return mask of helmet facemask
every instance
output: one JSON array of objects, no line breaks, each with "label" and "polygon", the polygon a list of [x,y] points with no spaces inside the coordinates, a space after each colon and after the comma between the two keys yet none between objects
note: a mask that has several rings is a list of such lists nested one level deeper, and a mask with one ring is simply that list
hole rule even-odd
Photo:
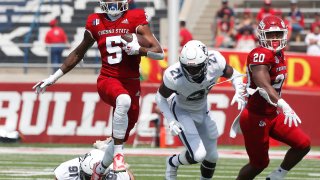
[{"label": "helmet facemask", "polygon": [[207,73],[207,60],[203,62],[203,63],[195,65],[188,65],[181,63],[182,70],[184,74],[188,81],[195,83],[200,83],[204,80]]},{"label": "helmet facemask", "polygon": [[80,180],[90,180],[91,179],[91,175],[87,174],[80,168]]},{"label": "helmet facemask", "polygon": [[117,16],[124,12],[128,10],[128,4],[127,0],[118,1],[108,0],[100,0],[100,8],[101,8],[103,12],[107,13],[109,15],[113,16]]},{"label": "helmet facemask", "polygon": [[278,52],[279,51],[284,48],[287,44],[287,30],[277,30],[273,31],[267,30],[257,30],[260,31],[259,34],[260,45],[270,50]]},{"label": "helmet facemask", "polygon": [[82,157],[80,157],[80,178],[81,180],[85,180],[89,179],[90,180],[93,172],[94,164],[99,162],[103,159],[104,153],[103,151],[96,149],[94,149],[87,153]]}]

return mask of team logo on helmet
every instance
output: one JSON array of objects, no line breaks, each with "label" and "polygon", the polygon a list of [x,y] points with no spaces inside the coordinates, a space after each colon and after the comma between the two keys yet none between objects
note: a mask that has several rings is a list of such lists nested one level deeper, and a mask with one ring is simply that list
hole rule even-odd
[{"label": "team logo on helmet", "polygon": [[265,27],[265,23],[262,21],[260,21],[259,25],[261,29],[264,29]]},{"label": "team logo on helmet", "polygon": [[285,28],[285,24],[284,21],[281,21],[281,25],[284,29]]}]

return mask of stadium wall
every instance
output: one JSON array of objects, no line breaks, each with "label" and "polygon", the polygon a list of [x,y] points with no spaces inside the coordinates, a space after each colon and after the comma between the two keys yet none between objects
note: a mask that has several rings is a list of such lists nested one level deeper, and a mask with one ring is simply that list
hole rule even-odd
[{"label": "stadium wall", "polygon": [[[48,88],[46,93],[37,96],[31,89],[35,82],[45,76],[30,75],[27,75],[23,78],[15,78],[11,75],[5,75],[7,81],[0,81],[0,129],[5,129],[8,131],[18,130],[23,138],[23,142],[28,143],[91,143],[98,139],[103,139],[107,136],[111,136],[112,109],[101,101],[96,91],[95,81],[91,81],[96,77],[89,78],[91,82],[86,84],[81,77],[75,76],[78,80],[62,81],[68,78],[69,74],[64,77],[55,85]],[[316,114],[319,110],[318,102],[320,102],[320,63],[316,57],[307,56],[303,54],[287,54],[288,70],[288,75],[282,96],[286,99],[298,114],[302,121],[301,128],[311,137],[313,145],[320,145],[320,132],[316,126],[318,119]],[[153,61],[146,65],[144,62],[149,62],[148,58],[142,61],[144,67],[143,78],[141,97],[141,113],[139,119],[139,128],[140,136],[146,140],[150,140],[155,136],[156,130],[151,118],[145,118],[156,115],[154,97],[160,81],[162,72],[166,67],[165,62]],[[229,132],[233,119],[237,116],[238,112],[235,106],[230,107],[230,102],[233,96],[233,90],[229,82],[217,85],[213,90],[208,97],[209,104],[212,112],[216,118],[220,137],[219,144],[230,145],[243,145],[243,141],[241,135],[234,139],[229,137]],[[246,52],[222,51],[228,62],[230,64],[244,74],[245,71]],[[128,144],[132,143],[137,133],[137,128],[133,129]],[[177,139],[173,139],[173,144],[178,145]],[[161,126],[165,126],[165,121],[162,120]]]},{"label": "stadium wall", "polygon": [[[0,129],[3,128],[7,130],[16,130],[20,132],[25,143],[91,143],[98,139],[103,139],[107,136],[111,136],[112,113],[112,109],[101,102],[94,84],[71,84],[65,83],[50,87],[47,92],[38,96],[31,90],[33,84],[29,83],[1,83],[0,88],[0,102],[1,106],[0,115]],[[238,112],[235,106],[230,107],[230,102],[233,96],[233,90],[229,87],[217,87],[208,95],[209,106],[216,119],[220,136],[219,144],[229,145],[234,144],[240,145],[244,143],[240,135],[235,139],[229,138],[229,131],[234,118],[237,116]],[[320,145],[319,131],[317,126],[318,120],[316,113],[319,109],[320,96],[318,92],[308,92],[292,90],[285,90],[283,96],[292,106],[301,118],[303,122],[301,126],[310,136],[314,145]],[[141,112],[139,120],[144,125],[139,128],[146,140],[154,138],[156,130],[150,119],[143,119],[143,117],[152,116],[155,112],[155,93],[159,84],[142,83],[141,106]],[[130,139],[128,143],[132,143],[136,133],[136,128],[131,133]]]}]

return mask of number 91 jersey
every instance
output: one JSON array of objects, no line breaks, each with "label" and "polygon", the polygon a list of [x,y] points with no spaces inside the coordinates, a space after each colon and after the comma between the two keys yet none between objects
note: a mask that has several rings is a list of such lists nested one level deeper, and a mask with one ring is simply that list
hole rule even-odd
[{"label": "number 91 jersey", "polygon": [[183,109],[193,111],[197,111],[206,108],[207,102],[207,95],[211,89],[215,84],[219,77],[223,75],[223,72],[226,66],[226,59],[222,56],[220,52],[212,50],[208,52],[209,54],[209,58],[207,68],[207,73],[205,79],[200,83],[193,83],[187,80],[188,79],[184,76],[179,62],[176,63],[167,68],[164,73],[163,81],[166,87],[176,92],[175,100],[177,103],[176,105]]},{"label": "number 91 jersey", "polygon": [[[287,74],[287,71],[283,51],[277,52],[277,53],[262,47],[257,47],[250,52],[247,58],[247,75],[248,79],[247,86],[254,89],[258,87],[252,80],[252,76],[251,67],[255,65],[267,65],[269,68],[269,72],[271,83],[273,87],[278,93],[281,97],[281,89]],[[275,114],[277,109],[277,108],[268,103],[259,93],[255,93],[248,98],[248,102],[247,106],[248,110],[249,110],[258,114],[267,115]]]},{"label": "number 91 jersey", "polygon": [[126,52],[121,49],[123,45],[120,40],[122,35],[128,33],[136,33],[137,28],[139,25],[143,25],[148,24],[145,12],[139,9],[135,9],[126,11],[121,17],[114,21],[109,20],[106,13],[95,13],[88,16],[86,24],[86,29],[92,36],[96,41],[101,55],[102,67],[100,71],[100,75],[109,77],[124,78],[139,78],[139,67],[141,56],[137,55],[133,55],[129,56]]}]

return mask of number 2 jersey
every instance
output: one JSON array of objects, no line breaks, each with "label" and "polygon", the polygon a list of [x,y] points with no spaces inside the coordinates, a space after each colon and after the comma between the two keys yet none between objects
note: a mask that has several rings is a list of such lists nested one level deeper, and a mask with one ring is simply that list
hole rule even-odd
[{"label": "number 2 jersey", "polygon": [[109,20],[106,13],[95,13],[88,16],[86,24],[86,29],[92,36],[96,41],[101,55],[102,67],[100,71],[100,75],[109,77],[122,78],[139,78],[139,67],[141,56],[137,55],[132,55],[128,56],[126,52],[121,49],[123,45],[120,40],[122,35],[129,33],[136,33],[137,28],[138,26],[148,24],[146,16],[144,10],[136,9],[132,10],[129,10],[123,13],[123,15],[118,19],[114,21]]},{"label": "number 2 jersey", "polygon": [[[286,77],[287,71],[283,51],[277,52],[277,53],[262,47],[257,47],[250,52],[247,58],[247,77],[248,79],[247,86],[253,89],[257,89],[257,85],[252,81],[252,76],[251,67],[255,65],[268,65],[271,84],[280,96],[281,94],[281,89],[284,81]],[[257,114],[266,115],[272,115],[276,113],[277,108],[269,103],[257,92],[249,97],[247,106],[248,110]]]},{"label": "number 2 jersey", "polygon": [[164,73],[163,81],[166,87],[176,92],[175,100],[178,106],[184,109],[192,111],[197,111],[206,108],[207,102],[207,95],[218,79],[219,77],[223,75],[223,72],[226,67],[226,61],[219,51],[209,51],[209,58],[207,68],[207,73],[205,78],[200,84],[191,82],[187,80],[183,73],[179,62],[176,63],[167,68]]}]

